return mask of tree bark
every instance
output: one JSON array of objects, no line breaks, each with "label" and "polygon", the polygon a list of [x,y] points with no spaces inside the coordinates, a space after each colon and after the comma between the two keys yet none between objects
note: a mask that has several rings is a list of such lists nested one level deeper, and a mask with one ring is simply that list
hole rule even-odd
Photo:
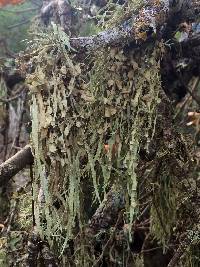
[{"label": "tree bark", "polygon": [[107,229],[109,228],[116,223],[118,216],[119,212],[123,209],[125,208],[125,200],[122,191],[118,189],[112,188],[108,193],[105,199],[92,217],[89,223],[89,226],[88,230],[94,232],[92,233],[96,233],[99,231],[103,229]]}]

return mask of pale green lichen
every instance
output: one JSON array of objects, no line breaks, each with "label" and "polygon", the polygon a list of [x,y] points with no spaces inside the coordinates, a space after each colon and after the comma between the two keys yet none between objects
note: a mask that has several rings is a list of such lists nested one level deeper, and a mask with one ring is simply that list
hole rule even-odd
[{"label": "pale green lichen", "polygon": [[[126,208],[127,216],[126,220],[131,225],[138,212],[137,194],[138,186],[137,168],[138,162],[138,154],[141,146],[147,148],[154,135],[157,116],[157,106],[159,102],[160,79],[159,74],[159,63],[155,58],[160,49],[154,48],[146,54],[142,52],[112,48],[106,48],[89,59],[92,68],[88,71],[84,69],[84,63],[77,62],[66,48],[63,40],[67,40],[61,30],[55,30],[55,26],[48,40],[41,38],[38,44],[41,48],[33,59],[33,63],[37,66],[34,73],[27,78],[32,94],[32,144],[35,157],[34,189],[35,207],[35,214],[38,230],[42,237],[46,237],[50,245],[58,250],[58,254],[63,254],[70,239],[74,237],[76,224],[81,228],[84,223],[80,208],[86,196],[82,195],[81,180],[90,179],[93,189],[93,196],[91,203],[101,202],[111,185],[117,183],[121,184],[127,199]],[[60,209],[56,210],[53,204],[58,198],[61,203]],[[41,188],[44,199],[44,203],[38,200],[38,195]],[[104,144],[108,144],[109,148],[106,152]],[[123,166],[123,172],[118,168]]]}]

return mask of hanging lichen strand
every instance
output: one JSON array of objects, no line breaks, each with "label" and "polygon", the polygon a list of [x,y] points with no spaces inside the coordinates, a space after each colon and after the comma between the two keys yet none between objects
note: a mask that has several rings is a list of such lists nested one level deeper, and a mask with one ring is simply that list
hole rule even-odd
[{"label": "hanging lichen strand", "polygon": [[[120,186],[126,196],[127,223],[132,223],[137,213],[137,177],[136,170],[140,146],[148,150],[148,145],[154,134],[156,122],[156,109],[159,102],[160,79],[159,74],[159,63],[156,59],[160,49],[133,52],[132,48],[108,48],[98,52],[86,62],[79,62],[74,53],[66,51],[63,31],[55,31],[44,38],[40,38],[39,45],[43,48],[37,50],[37,55],[33,59],[33,63],[36,67],[34,73],[28,76],[28,80],[32,97],[31,111],[32,117],[32,145],[35,158],[35,178],[34,183],[35,213],[38,231],[47,238],[49,244],[62,253],[67,245],[67,241],[71,239],[84,222],[83,210],[79,209],[87,196],[83,195],[82,184],[92,181],[93,195],[90,201],[95,204],[100,203],[103,199],[104,195],[113,184]],[[54,202],[59,202],[59,208],[55,207]]]}]

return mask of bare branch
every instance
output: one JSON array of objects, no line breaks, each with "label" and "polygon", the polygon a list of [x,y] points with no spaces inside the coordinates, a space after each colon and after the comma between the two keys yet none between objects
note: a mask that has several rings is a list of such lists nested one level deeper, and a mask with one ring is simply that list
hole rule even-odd
[{"label": "bare branch", "polygon": [[0,186],[4,185],[5,184],[16,174],[28,165],[33,164],[34,159],[32,154],[30,145],[26,145],[22,150],[18,152],[13,156],[9,159],[0,165]]},{"label": "bare branch", "polygon": [[16,14],[21,14],[22,13],[33,12],[38,10],[42,7],[40,6],[39,6],[35,8],[29,8],[22,10],[14,10],[0,9],[0,12],[6,12]]},{"label": "bare branch", "polygon": [[25,19],[27,20],[24,20],[16,24],[8,26],[7,29],[10,29],[15,28],[28,23],[29,21],[30,23],[30,19]]}]

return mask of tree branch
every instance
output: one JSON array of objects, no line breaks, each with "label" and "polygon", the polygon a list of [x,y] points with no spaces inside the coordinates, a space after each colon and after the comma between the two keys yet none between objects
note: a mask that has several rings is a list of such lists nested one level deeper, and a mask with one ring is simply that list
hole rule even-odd
[{"label": "tree branch", "polygon": [[33,164],[34,159],[32,154],[30,145],[26,145],[22,150],[18,152],[13,156],[9,159],[0,165],[0,186],[4,185],[5,184],[16,174],[28,165]]},{"label": "tree branch", "polygon": [[138,14],[128,19],[120,25],[102,32],[96,35],[85,37],[71,38],[70,41],[71,46],[79,52],[83,50],[97,50],[103,47],[124,45],[133,42],[138,45],[141,43],[143,43],[152,37],[152,36],[162,25],[166,18],[168,12],[168,8],[162,0],[160,4],[146,2],[142,8],[138,12]]},{"label": "tree branch", "polygon": [[130,19],[129,21],[124,23],[120,27],[107,30],[99,33],[99,34],[87,37],[83,37],[73,38],[70,39],[71,46],[77,50],[77,51],[84,50],[97,50],[100,48],[108,46],[118,46],[127,43],[132,40],[134,40],[133,29],[133,28],[132,24]]},{"label": "tree branch", "polygon": [[24,13],[36,11],[40,9],[42,7],[40,6],[39,6],[35,8],[29,8],[22,10],[11,10],[3,9],[5,8],[0,9],[0,12],[6,12],[15,14],[19,14]]},{"label": "tree branch", "polygon": [[16,24],[8,26],[7,29],[10,29],[15,28],[28,23],[29,21],[30,23],[30,19],[25,19],[27,20],[24,20]]},{"label": "tree branch", "polygon": [[[139,14],[134,17],[130,18],[119,26],[102,32],[96,35],[85,37],[70,38],[70,45],[78,51],[87,50],[97,50],[100,48],[110,46],[117,46],[124,45],[128,43],[133,42],[138,45],[147,41],[155,34],[160,34],[160,30],[166,22],[170,23],[172,19],[174,21],[173,17],[179,16],[179,22],[184,19],[187,15],[195,10],[196,4],[195,0],[190,1],[184,0],[175,1],[177,3],[174,5],[171,3],[174,1],[167,1],[161,1],[160,5],[155,2],[149,4],[147,3],[143,6],[139,12]],[[166,28],[161,34],[167,38],[166,33]],[[192,8],[188,11],[188,5]],[[169,2],[168,5],[164,2]]]}]

